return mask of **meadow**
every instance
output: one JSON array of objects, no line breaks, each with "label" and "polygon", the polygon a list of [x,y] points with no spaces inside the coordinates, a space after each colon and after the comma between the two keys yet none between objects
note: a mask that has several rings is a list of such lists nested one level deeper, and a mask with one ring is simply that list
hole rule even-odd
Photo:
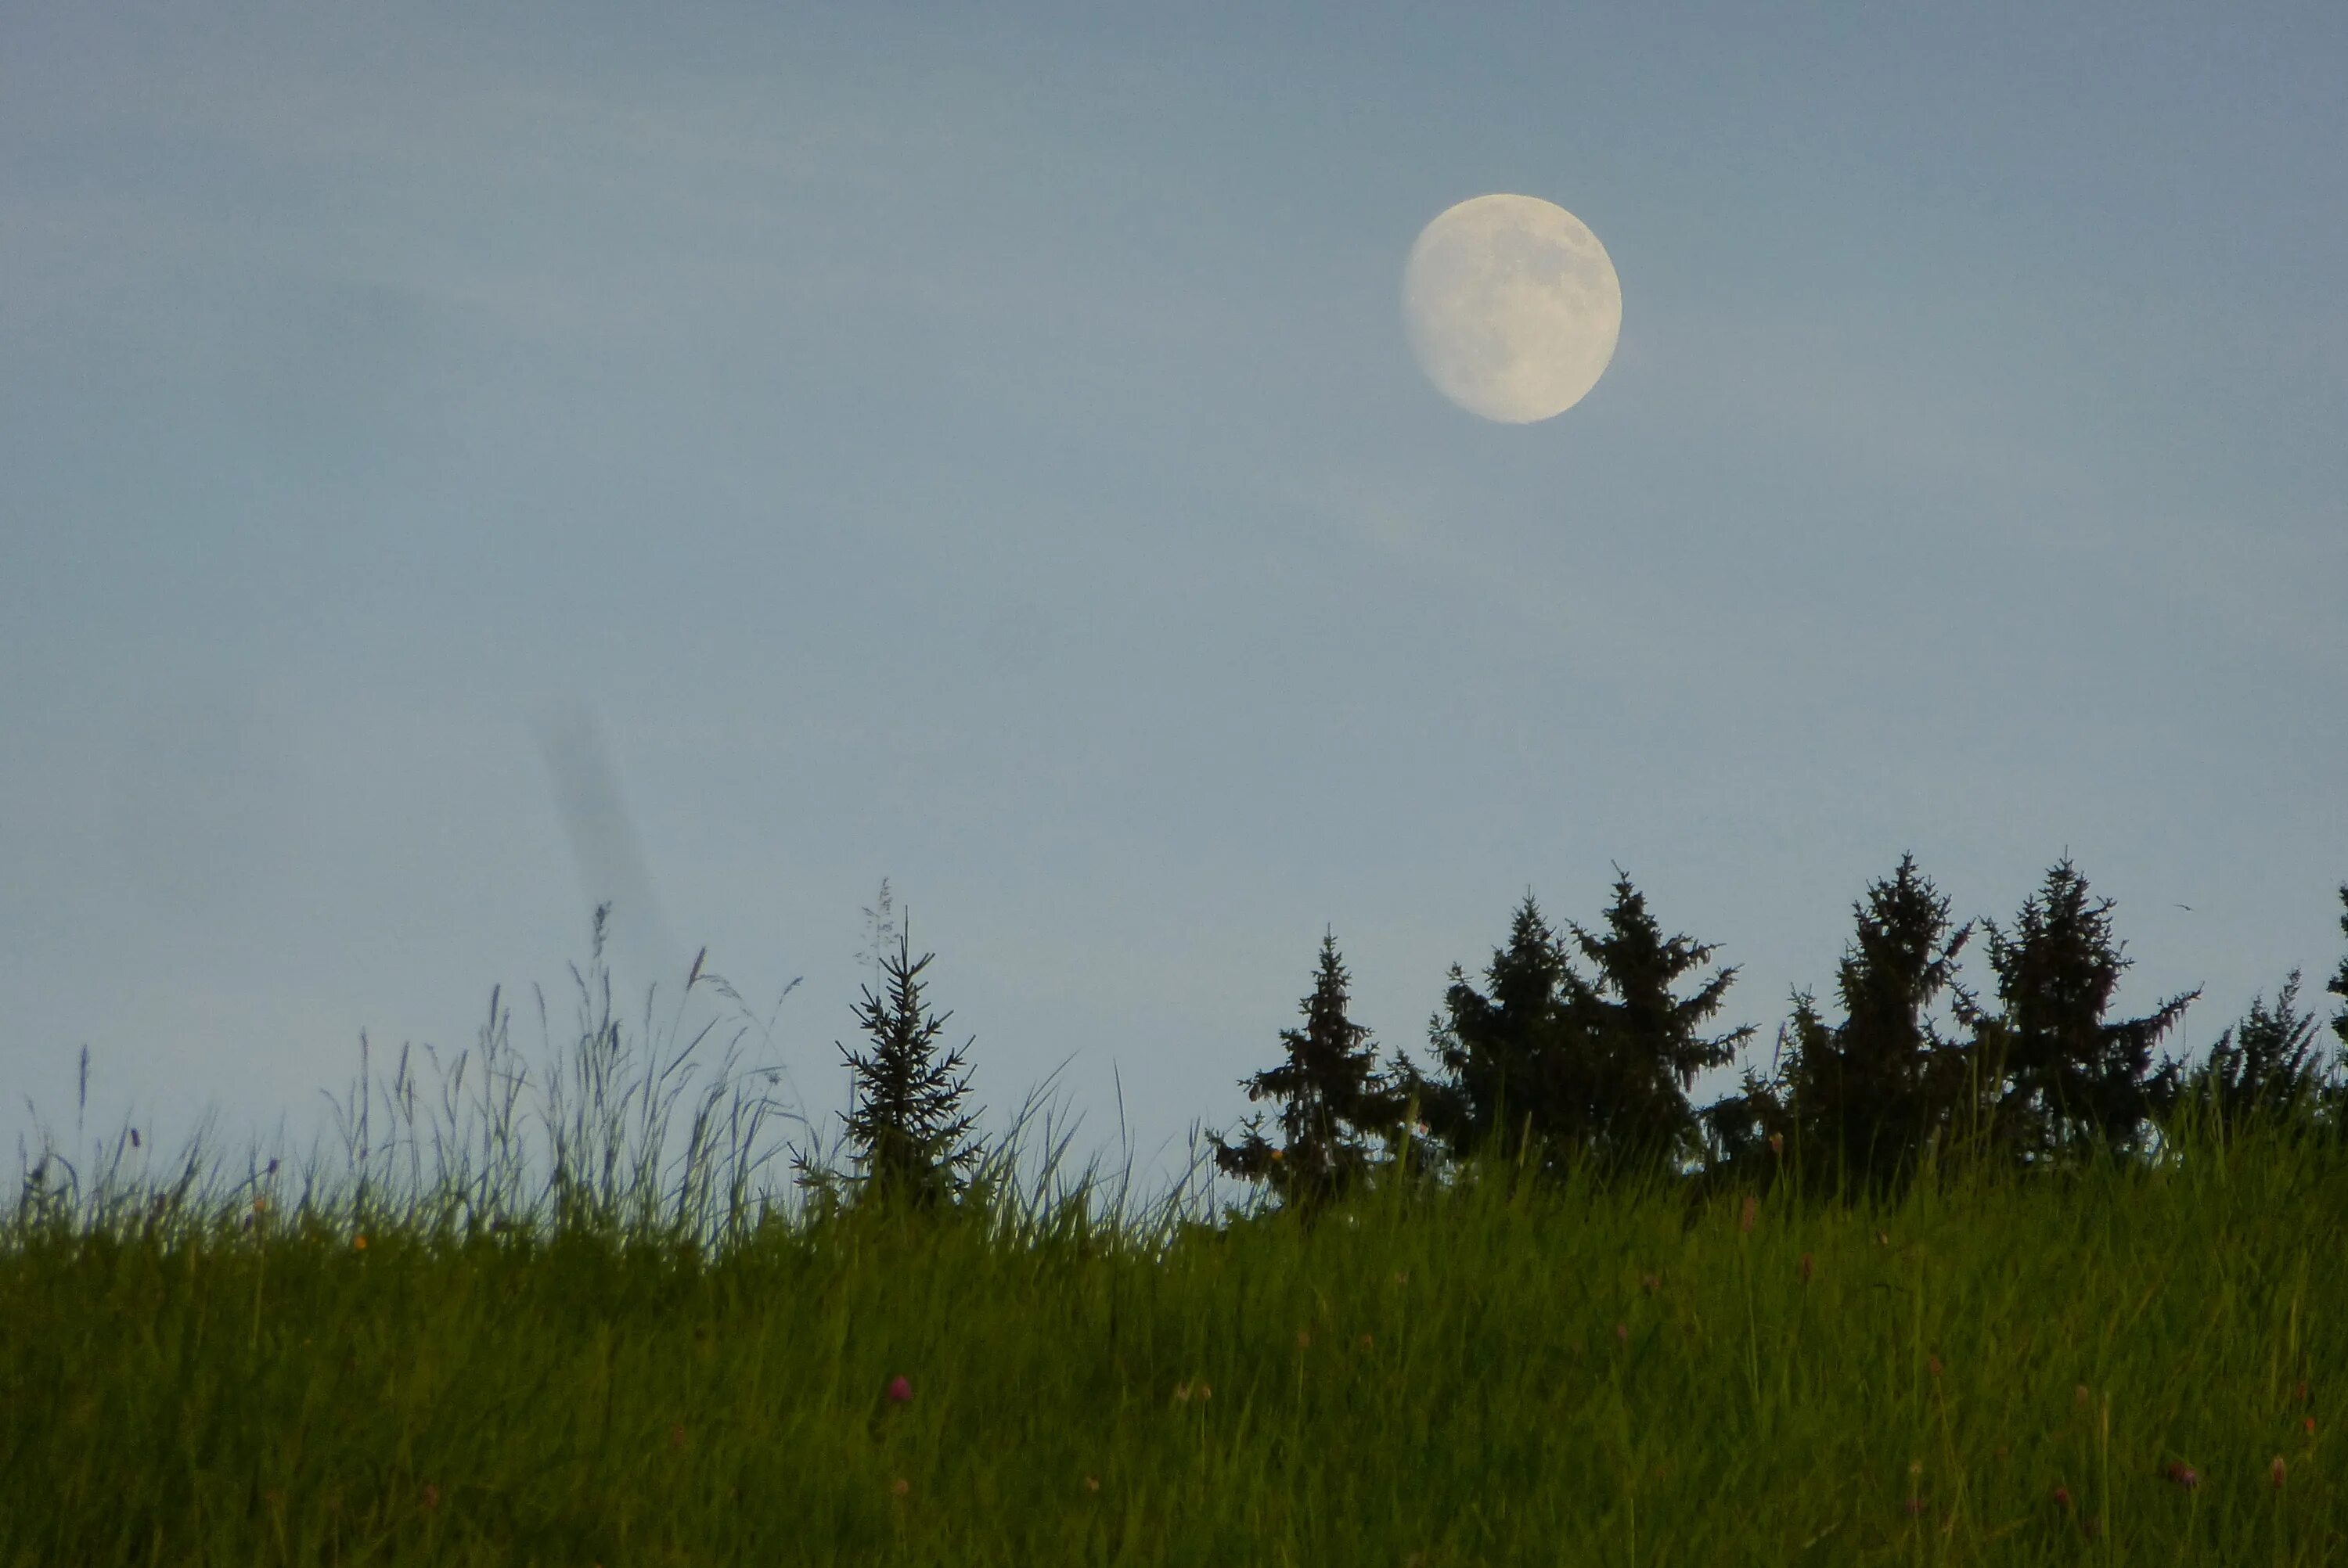
[{"label": "meadow", "polygon": [[770,1076],[726,1058],[699,1076],[673,1041],[644,1055],[611,1020],[608,988],[566,1056],[534,1074],[513,1051],[495,998],[480,1044],[428,1083],[407,1055],[380,1081],[365,1068],[335,1117],[341,1149],[224,1163],[198,1141],[165,1163],[127,1128],[91,1151],[33,1150],[0,1236],[0,1563],[1051,1564],[2321,1563],[2348,1560],[2348,1500],[2328,1419],[2348,1379],[2348,1152],[2305,1131],[2169,1128],[2158,1159],[2034,1176],[1941,1170],[1881,1204],[1796,1189],[1539,1182],[1498,1159],[1380,1184],[1309,1225],[1260,1204],[1217,1212],[1188,1183],[1149,1202],[1084,1166],[1032,1097],[958,1207],[932,1216],[816,1201],[776,1174]]}]

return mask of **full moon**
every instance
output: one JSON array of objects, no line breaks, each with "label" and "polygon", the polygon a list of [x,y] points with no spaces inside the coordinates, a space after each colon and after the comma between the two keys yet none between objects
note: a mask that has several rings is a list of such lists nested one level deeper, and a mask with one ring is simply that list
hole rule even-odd
[{"label": "full moon", "polygon": [[1435,386],[1456,405],[1488,420],[1528,425],[1552,417],[1583,399],[1610,364],[1620,333],[1622,302],[1618,275],[1601,242],[1576,216],[1551,202],[1522,195],[1490,194],[1457,203],[1429,221],[1412,246],[1404,280],[1404,316],[1413,353]]}]

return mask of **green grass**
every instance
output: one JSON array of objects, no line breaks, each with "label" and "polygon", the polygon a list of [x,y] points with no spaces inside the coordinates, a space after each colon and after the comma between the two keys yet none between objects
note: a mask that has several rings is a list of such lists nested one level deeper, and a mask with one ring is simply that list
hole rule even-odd
[{"label": "green grass", "polygon": [[[1186,1186],[1137,1211],[1128,1188],[1064,1176],[1065,1136],[1031,1160],[1007,1139],[965,1215],[932,1225],[761,1199],[760,1076],[726,1068],[690,1092],[674,1058],[635,1069],[609,1024],[542,1083],[518,1070],[496,1019],[435,1113],[408,1074],[354,1091],[343,1158],[227,1179],[192,1151],[166,1180],[125,1172],[120,1139],[88,1182],[45,1165],[0,1238],[0,1563],[2294,1563],[2348,1561],[2348,1498],[2328,1417],[2348,1383],[2348,1161],[2338,1147],[2275,1134],[2223,1147],[2185,1136],[2162,1167],[1934,1184],[1879,1211],[1774,1192],[1692,1205],[1666,1183],[1630,1194],[1535,1188],[1496,1168],[1416,1195],[1392,1185],[1307,1231],[1278,1216],[1210,1226]],[[537,1145],[523,1139],[522,1087],[540,1090]]]}]

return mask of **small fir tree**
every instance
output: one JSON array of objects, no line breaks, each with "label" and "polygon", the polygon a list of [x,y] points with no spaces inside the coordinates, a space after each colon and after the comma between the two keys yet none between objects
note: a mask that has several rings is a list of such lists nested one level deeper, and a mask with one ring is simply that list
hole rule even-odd
[{"label": "small fir tree", "polygon": [[1448,1159],[1458,1162],[1488,1149],[1506,1160],[1519,1157],[1528,1136],[1547,1145],[1542,1163],[1561,1168],[1568,1148],[1588,1136],[1597,1081],[1592,1065],[1560,1012],[1559,991],[1565,960],[1529,890],[1513,917],[1509,944],[1496,950],[1485,972],[1488,995],[1469,984],[1458,965],[1452,966],[1443,1009],[1429,1019],[1428,1031],[1438,1073],[1430,1076],[1397,1054],[1394,1073],[1399,1091],[1416,1102],[1433,1143]]},{"label": "small fir tree", "polygon": [[1403,1089],[1416,1093],[1437,1140],[1455,1158],[1488,1146],[1505,1159],[1535,1158],[1545,1175],[1559,1176],[1578,1158],[1608,1173],[1693,1156],[1700,1149],[1699,1124],[1685,1093],[1700,1071],[1726,1063],[1753,1031],[1746,1027],[1710,1040],[1696,1028],[1717,1010],[1736,971],[1722,969],[1684,999],[1673,992],[1682,976],[1707,960],[1715,948],[1682,936],[1664,937],[1634,886],[1619,871],[1602,936],[1568,923],[1573,943],[1596,969],[1586,979],[1570,961],[1565,942],[1545,925],[1529,893],[1514,918],[1509,948],[1495,952],[1488,997],[1468,985],[1456,965],[1446,999],[1448,1015],[1429,1024],[1443,1077],[1430,1080],[1410,1068]]},{"label": "small fir tree", "polygon": [[[2343,1005],[2331,1021],[2331,1028],[2341,1042],[2343,1050],[2348,1050],[2348,956],[2343,956],[2334,975],[2326,984],[2327,992],[2343,998]],[[2338,890],[2344,909],[2348,909],[2348,884],[2343,884]],[[2344,912],[2339,921],[2343,938],[2348,938],[2348,912]]]},{"label": "small fir tree", "polygon": [[1716,948],[1678,934],[1666,938],[1631,880],[1618,868],[1603,935],[1568,923],[1575,944],[1596,972],[1587,980],[1569,963],[1561,964],[1560,1011],[1592,1081],[1587,1106],[1588,1137],[1604,1167],[1628,1173],[1660,1162],[1673,1170],[1702,1154],[1701,1123],[1686,1095],[1700,1072],[1728,1064],[1755,1031],[1749,1025],[1707,1039],[1698,1028],[1718,1011],[1737,971],[1734,966],[1720,968],[1684,999],[1674,992],[1683,977],[1709,961]]},{"label": "small fir tree", "polygon": [[1251,1102],[1278,1101],[1281,1145],[1275,1147],[1264,1136],[1262,1112],[1243,1125],[1244,1137],[1235,1143],[1210,1132],[1218,1168],[1223,1173],[1270,1184],[1286,1206],[1308,1220],[1361,1184],[1371,1166],[1366,1135],[1395,1136],[1407,1112],[1407,1101],[1375,1070],[1369,1031],[1348,1019],[1349,979],[1331,931],[1325,933],[1313,989],[1300,1004],[1305,1027],[1281,1031],[1287,1055],[1284,1063],[1240,1081]]},{"label": "small fir tree", "polygon": [[2143,1018],[2114,1021],[2105,1017],[2127,960],[2112,937],[2111,899],[2089,902],[2087,883],[2066,857],[2048,872],[2041,889],[2025,901],[2011,935],[1985,920],[2001,1010],[1993,1016],[1960,998],[1958,1017],[1971,1028],[1972,1076],[1980,1091],[1981,1135],[2024,1163],[2082,1154],[2097,1146],[2126,1155],[2143,1153],[2152,1121],[2174,1106],[2181,1065],[2166,1057],[2155,1067],[2153,1047],[2178,1023],[2199,990],[2169,999]]},{"label": "small fir tree", "polygon": [[2313,1103],[2322,1085],[2322,1065],[2313,1039],[2320,1020],[2312,1013],[2302,1015],[2295,1009],[2302,972],[2293,969],[2281,989],[2271,1011],[2260,996],[2255,997],[2246,1016],[2227,1030],[2186,1079],[2184,1096],[2188,1106],[2211,1117],[2230,1134],[2253,1120],[2288,1120]]},{"label": "small fir tree", "polygon": [[1971,924],[1951,928],[1949,902],[1904,855],[1891,879],[1871,883],[1864,903],[1852,906],[1858,929],[1839,965],[1837,988],[1845,1016],[1841,1024],[1827,1026],[1808,992],[1796,993],[1796,1010],[1782,1037],[1782,1091],[1787,1103],[1788,1156],[1826,1180],[1882,1194],[1896,1190],[1914,1174],[1931,1139],[1944,1135],[1964,1089],[1963,1049],[1938,1033],[1928,1010],[1944,989],[1966,998],[1956,979],[1958,956],[1972,932]]},{"label": "small fir tree", "polygon": [[[2343,956],[2333,977],[2326,984],[2326,992],[2343,998],[2343,1004],[2329,1024],[2341,1044],[2333,1050],[2332,1061],[2319,1093],[2319,1117],[2332,1137],[2348,1141],[2348,956]],[[2348,909],[2348,883],[2338,888],[2343,909]],[[2348,912],[2343,912],[2340,923],[2343,938],[2348,938]]]},{"label": "small fir tree", "polygon": [[867,987],[857,1014],[872,1044],[868,1055],[839,1046],[855,1081],[847,1133],[863,1172],[860,1202],[903,1203],[923,1213],[961,1196],[968,1185],[962,1171],[981,1157],[978,1144],[963,1141],[976,1119],[960,1109],[971,1087],[966,1074],[957,1081],[968,1043],[938,1059],[935,1042],[950,1015],[924,1017],[921,975],[936,955],[911,960],[909,929],[898,934],[897,952],[882,961],[883,993]]}]

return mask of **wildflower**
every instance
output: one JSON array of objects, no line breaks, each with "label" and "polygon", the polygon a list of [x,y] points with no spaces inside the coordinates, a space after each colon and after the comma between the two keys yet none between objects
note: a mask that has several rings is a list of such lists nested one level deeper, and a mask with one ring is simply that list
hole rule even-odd
[{"label": "wildflower", "polygon": [[2068,1512],[2073,1506],[2072,1495],[2066,1486],[2058,1484],[2053,1491],[2053,1501],[2061,1508]]},{"label": "wildflower", "polygon": [[366,1236],[362,1233],[354,1236],[354,1250],[362,1252],[366,1250],[368,1245]]},{"label": "wildflower", "polygon": [[2304,1434],[2311,1440],[2314,1437],[2316,1430],[2315,1419],[2311,1415],[2304,1418],[2302,1423]]},{"label": "wildflower", "polygon": [[1186,1381],[1176,1386],[1172,1393],[1173,1399],[1179,1403],[1187,1403],[1190,1397],[1190,1385]]},{"label": "wildflower", "polygon": [[2306,1403],[2310,1398],[2310,1386],[2307,1380],[2302,1379],[2297,1383],[2295,1393],[2298,1402]]},{"label": "wildflower", "polygon": [[1813,1254],[1805,1251],[1798,1260],[1797,1270],[1800,1280],[1806,1285],[1813,1278],[1814,1266]]},{"label": "wildflower", "polygon": [[2200,1480],[2196,1471],[2180,1461],[2171,1461],[2166,1468],[2166,1476],[2173,1482],[2188,1490],[2197,1489]]},{"label": "wildflower", "polygon": [[428,1512],[437,1510],[439,1501],[439,1494],[436,1484],[426,1482],[420,1491],[420,1501],[422,1508]]},{"label": "wildflower", "polygon": [[1784,1143],[1784,1136],[1782,1132],[1773,1132],[1767,1141],[1773,1155],[1782,1157]]},{"label": "wildflower", "polygon": [[1372,1348],[1374,1341],[1371,1333],[1365,1332],[1360,1336],[1359,1342],[1360,1348],[1365,1350]]},{"label": "wildflower", "polygon": [[1299,1349],[1308,1349],[1311,1345],[1311,1336],[1308,1330],[1300,1329],[1296,1336],[1296,1343]]},{"label": "wildflower", "polygon": [[252,1213],[256,1215],[264,1215],[268,1211],[268,1201],[266,1197],[256,1197],[252,1204]]},{"label": "wildflower", "polygon": [[2075,1405],[2083,1409],[2089,1404],[2090,1392],[2086,1385],[2079,1384],[2075,1387]]},{"label": "wildflower", "polygon": [[892,1481],[891,1491],[898,1497],[906,1497],[910,1491],[910,1482],[906,1478],[899,1477]]},{"label": "wildflower", "polygon": [[1624,1323],[1618,1322],[1614,1329],[1614,1336],[1618,1344],[1626,1345],[1629,1336],[1627,1327]]},{"label": "wildflower", "polygon": [[1660,1290],[1661,1283],[1659,1276],[1650,1272],[1642,1278],[1642,1287],[1644,1292],[1651,1296]]},{"label": "wildflower", "polygon": [[2269,1471],[2271,1485],[2276,1490],[2281,1490],[2285,1483],[2287,1470],[2285,1459],[2278,1453],[2271,1460]]},{"label": "wildflower", "polygon": [[1088,1475],[1084,1478],[1083,1483],[1086,1491],[1097,1493],[1100,1489],[1100,1484],[1097,1478]]},{"label": "wildflower", "polygon": [[1937,1379],[1942,1375],[1943,1365],[1936,1354],[1928,1357],[1928,1372],[1932,1378]]},{"label": "wildflower", "polygon": [[909,1401],[912,1397],[912,1389],[907,1378],[900,1376],[892,1379],[886,1389],[886,1395],[890,1402],[900,1404]]},{"label": "wildflower", "polygon": [[1279,1149],[1272,1149],[1270,1153],[1270,1158],[1276,1163],[1284,1159],[1284,1152]]},{"label": "wildflower", "polygon": [[1401,1286],[1407,1284],[1409,1276],[1407,1271],[1397,1271],[1391,1276],[1390,1282],[1393,1286]]},{"label": "wildflower", "polygon": [[1741,1207],[1740,1230],[1747,1235],[1753,1230],[1757,1214],[1757,1198],[1749,1194],[1744,1197]]},{"label": "wildflower", "polygon": [[1926,1506],[1923,1501],[1920,1497],[1910,1496],[1903,1505],[1905,1513],[1910,1517],[1919,1517],[1924,1513]]},{"label": "wildflower", "polygon": [[1210,1386],[1201,1380],[1195,1385],[1194,1392],[1197,1398],[1203,1402],[1211,1399],[1211,1389]]}]

